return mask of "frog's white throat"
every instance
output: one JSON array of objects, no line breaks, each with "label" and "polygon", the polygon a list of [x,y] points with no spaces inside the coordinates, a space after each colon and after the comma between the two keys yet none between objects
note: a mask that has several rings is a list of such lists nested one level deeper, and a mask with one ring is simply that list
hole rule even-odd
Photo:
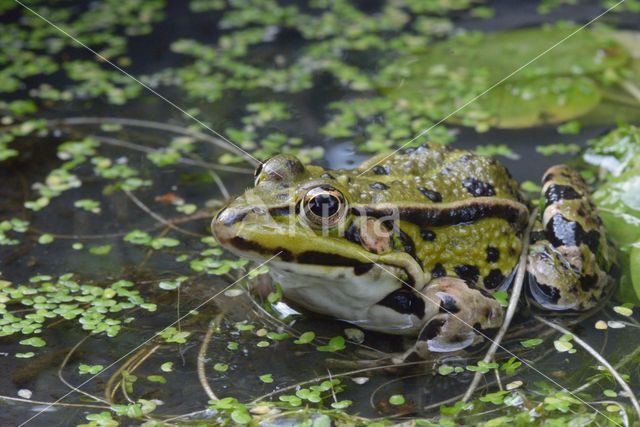
[{"label": "frog's white throat", "polygon": [[330,316],[353,323],[365,329],[397,334],[417,334],[424,320],[412,314],[400,313],[390,308],[377,304],[393,291],[402,288],[403,284],[399,277],[404,277],[404,271],[398,267],[375,265],[364,274],[356,274],[353,267],[326,266],[272,261],[269,265],[270,273],[276,282],[280,284],[286,297],[296,303],[312,311]]}]

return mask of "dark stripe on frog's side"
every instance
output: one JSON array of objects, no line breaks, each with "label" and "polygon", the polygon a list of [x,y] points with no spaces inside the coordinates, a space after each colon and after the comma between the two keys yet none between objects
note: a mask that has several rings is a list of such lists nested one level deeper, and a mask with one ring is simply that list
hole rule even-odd
[{"label": "dark stripe on frog's side", "polygon": [[[355,275],[361,275],[369,271],[372,267],[372,263],[367,262],[363,262],[350,258],[334,254],[329,254],[316,251],[307,251],[301,253],[294,258],[299,264],[306,264],[332,266],[339,267],[353,267]],[[414,278],[407,272],[406,279],[402,282],[409,286],[414,286]]]},{"label": "dark stripe on frog's side", "polygon": [[236,236],[231,239],[228,243],[234,247],[244,252],[255,252],[261,254],[265,254],[270,255],[279,253],[279,256],[282,261],[289,262],[294,260],[295,258],[292,253],[288,250],[281,247],[272,248],[267,248],[255,242],[250,241],[245,239],[241,237]]},{"label": "dark stripe on frog's side", "polygon": [[[236,236],[228,242],[236,248],[245,252],[253,252],[265,255],[272,255],[280,252],[279,256],[282,261],[289,262],[297,261],[298,263],[305,264],[348,267],[354,267],[354,274],[359,275],[367,273],[375,265],[372,263],[366,263],[353,259],[333,254],[326,254],[321,252],[311,251],[304,252],[296,256],[286,249],[279,247],[273,249],[267,248],[255,242],[249,241],[241,237]],[[414,279],[408,274],[407,282],[411,283]]]},{"label": "dark stripe on frog's side", "polygon": [[370,263],[368,264],[364,264],[358,265],[354,267],[354,273],[356,276],[360,276],[365,274],[369,272],[375,265],[374,263]]},{"label": "dark stripe on frog's side", "polygon": [[305,251],[296,256],[297,263],[306,264],[333,266],[344,266],[353,267],[360,266],[364,264],[369,264],[371,263],[366,263],[350,258],[341,256],[336,254],[332,254],[316,251]]},{"label": "dark stripe on frog's side", "polygon": [[387,216],[392,218],[395,214],[399,215],[399,219],[410,222],[421,227],[456,225],[475,221],[489,217],[499,217],[515,225],[518,230],[522,230],[528,219],[528,209],[524,204],[508,199],[499,199],[491,197],[479,197],[472,199],[467,199],[457,202],[436,205],[424,204],[408,205],[383,203],[376,205],[355,205],[351,207],[352,214],[359,216],[368,216],[379,218]]}]

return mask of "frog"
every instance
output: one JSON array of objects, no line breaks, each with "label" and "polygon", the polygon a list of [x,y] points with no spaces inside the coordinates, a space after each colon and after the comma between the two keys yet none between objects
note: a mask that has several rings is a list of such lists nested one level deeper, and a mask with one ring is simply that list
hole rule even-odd
[{"label": "frog", "polygon": [[236,255],[259,262],[268,262],[269,274],[280,285],[287,300],[304,309],[350,323],[366,330],[416,338],[412,349],[422,357],[439,353],[450,353],[481,343],[504,322],[504,307],[495,297],[499,291],[510,292],[521,256],[526,256],[525,290],[522,299],[525,307],[551,314],[569,315],[597,309],[615,288],[615,256],[586,184],[577,171],[566,165],[551,166],[543,176],[538,206],[528,199],[506,167],[493,158],[428,142],[421,146],[375,156],[352,169],[328,169],[315,165],[305,165],[292,154],[278,154],[257,167],[253,186],[226,204],[214,217],[211,226],[216,242]]}]

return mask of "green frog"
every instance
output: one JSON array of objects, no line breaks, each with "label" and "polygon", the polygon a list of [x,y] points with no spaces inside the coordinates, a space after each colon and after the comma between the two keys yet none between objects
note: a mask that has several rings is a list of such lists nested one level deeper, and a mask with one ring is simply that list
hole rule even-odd
[{"label": "green frog", "polygon": [[[226,205],[214,218],[211,229],[219,244],[240,256],[268,263],[270,274],[290,300],[310,310],[355,324],[365,329],[387,333],[417,336],[415,349],[420,355],[456,351],[481,341],[486,331],[503,324],[503,308],[491,294],[509,289],[515,275],[532,207],[506,168],[494,159],[430,143],[389,155],[378,155],[352,170],[331,170],[304,164],[293,155],[279,154],[257,167],[254,187]],[[544,173],[538,218],[532,227],[528,252],[526,298],[534,308],[555,312],[581,312],[595,308],[610,294],[614,284],[614,257],[598,214],[578,173],[566,165],[554,166]]]}]

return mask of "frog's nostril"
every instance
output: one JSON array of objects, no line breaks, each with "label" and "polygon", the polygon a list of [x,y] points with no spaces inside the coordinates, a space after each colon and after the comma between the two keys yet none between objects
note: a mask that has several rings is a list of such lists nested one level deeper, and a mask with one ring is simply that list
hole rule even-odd
[{"label": "frog's nostril", "polygon": [[211,225],[213,235],[218,242],[223,245],[237,235],[237,228],[236,224],[240,222],[246,216],[247,212],[231,208],[223,208],[214,218]]},{"label": "frog's nostril", "polygon": [[214,220],[214,222],[218,222],[226,226],[231,226],[238,222],[243,220],[247,216],[247,211],[230,208],[226,208],[221,210],[218,214]]}]

